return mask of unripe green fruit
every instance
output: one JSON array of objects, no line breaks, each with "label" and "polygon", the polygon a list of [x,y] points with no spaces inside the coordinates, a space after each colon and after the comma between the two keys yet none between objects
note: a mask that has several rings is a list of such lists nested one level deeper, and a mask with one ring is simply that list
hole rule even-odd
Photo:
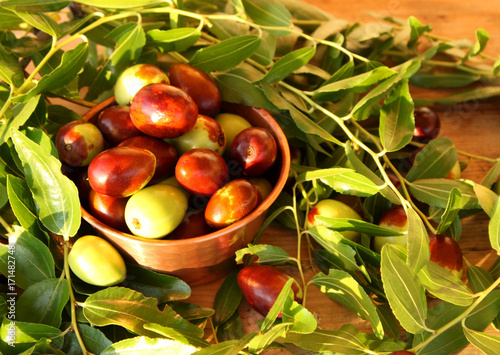
[{"label": "unripe green fruit", "polygon": [[164,83],[169,84],[169,79],[166,73],[156,66],[149,64],[137,64],[126,69],[120,74],[114,87],[114,94],[116,102],[120,105],[129,105],[135,94],[143,87],[148,84],[155,83]]},{"label": "unripe green fruit", "polygon": [[71,269],[74,274],[83,281],[92,285],[101,286],[108,286],[115,285],[123,281],[126,276],[126,265],[120,253],[108,242],[104,239],[93,235],[87,235],[78,239],[74,244],[68,256],[68,262]]},{"label": "unripe green fruit", "polygon": [[[319,201],[316,205],[312,207],[308,215],[307,219],[307,223],[308,227],[316,225],[321,225],[322,222],[316,221],[316,216],[321,216],[331,218],[346,218],[351,219],[362,220],[361,216],[352,208],[346,204],[340,201],[331,199],[326,199]],[[357,242],[360,240],[360,233],[353,231],[343,231],[339,233],[345,238]]]},{"label": "unripe green fruit", "polygon": [[175,229],[182,221],[187,210],[188,204],[188,200],[185,193],[178,188],[174,186],[166,184],[156,184],[143,189],[131,196],[127,203],[125,210],[125,218],[127,225],[132,233],[138,236],[154,239],[164,237]]},{"label": "unripe green fruit", "polygon": [[214,118],[221,126],[226,136],[226,146],[230,147],[234,137],[243,130],[252,126],[246,119],[239,115],[228,113],[220,113]]}]

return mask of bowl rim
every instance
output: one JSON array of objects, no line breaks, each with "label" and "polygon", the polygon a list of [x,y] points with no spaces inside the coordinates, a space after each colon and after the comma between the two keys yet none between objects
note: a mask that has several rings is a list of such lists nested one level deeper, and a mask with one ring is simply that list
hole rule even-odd
[{"label": "bowl rim", "polygon": [[[235,233],[240,229],[260,216],[264,215],[281,193],[287,181],[290,167],[290,155],[288,141],[285,134],[282,129],[271,114],[267,110],[239,104],[228,103],[232,105],[244,106],[246,110],[255,111],[266,118],[266,122],[270,126],[279,148],[281,165],[280,174],[271,192],[258,207],[246,216],[230,225],[205,235],[184,239],[165,239],[168,235],[161,238],[149,238],[136,236],[132,234],[120,231],[108,226],[93,216],[81,205],[81,210],[82,218],[88,222],[93,227],[104,233],[111,235],[118,239],[136,242],[143,244],[164,245],[175,245],[204,243],[218,238],[222,235]],[[82,117],[84,120],[89,121],[95,117],[100,112],[116,102],[114,95],[88,110]]]}]

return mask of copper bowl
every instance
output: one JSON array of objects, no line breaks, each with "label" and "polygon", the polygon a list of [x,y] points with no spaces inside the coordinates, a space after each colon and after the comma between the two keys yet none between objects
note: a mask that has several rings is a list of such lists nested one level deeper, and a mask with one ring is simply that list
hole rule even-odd
[{"label": "copper bowl", "polygon": [[[235,252],[240,249],[246,247],[252,240],[265,220],[266,212],[281,192],[286,182],[289,173],[290,163],[290,155],[288,143],[285,135],[273,117],[265,110],[241,105],[224,103],[222,111],[238,114],[244,117],[254,126],[264,127],[270,131],[277,141],[279,153],[277,164],[278,172],[273,180],[274,187],[270,195],[253,211],[242,219],[227,227],[209,234],[184,240],[148,239],[121,232],[109,227],[96,219],[82,207],[81,210],[83,219],[96,229],[98,233],[109,240],[122,254],[127,261],[158,272],[178,277],[192,286],[207,283],[224,276],[235,267]],[[82,118],[91,122],[96,120],[99,113],[105,108],[114,104],[114,98],[109,98],[87,112]]]}]

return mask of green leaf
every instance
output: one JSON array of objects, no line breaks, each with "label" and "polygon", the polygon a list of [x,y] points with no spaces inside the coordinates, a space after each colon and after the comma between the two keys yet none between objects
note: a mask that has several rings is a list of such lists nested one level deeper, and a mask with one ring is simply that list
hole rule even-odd
[{"label": "green leaf", "polygon": [[114,51],[107,59],[94,78],[89,86],[89,90],[85,98],[91,101],[95,99],[102,93],[107,90],[112,90],[115,83],[119,75],[138,58],[146,41],[146,37],[143,29],[141,25],[133,22],[128,22],[114,29],[107,37],[116,43]]},{"label": "green leaf", "polygon": [[436,297],[444,301],[461,306],[468,306],[473,302],[474,296],[466,285],[455,275],[447,270],[432,262],[428,262],[417,274],[418,278],[427,291]]},{"label": "green leaf", "polygon": [[451,190],[447,206],[444,212],[441,217],[438,227],[436,229],[436,234],[441,234],[450,227],[454,220],[458,215],[461,209],[462,204],[461,193],[459,189],[455,188]]},{"label": "green leaf", "polygon": [[173,51],[182,52],[194,45],[200,37],[200,30],[193,28],[175,28],[177,29],[165,30],[161,30],[157,29],[151,30],[146,33],[146,46],[152,46],[160,49],[160,51],[165,53]]},{"label": "green leaf", "polygon": [[12,175],[7,175],[7,191],[9,198],[9,202],[13,212],[22,227],[29,233],[43,240],[46,236],[39,226],[35,206],[33,202],[31,193],[25,181]]},{"label": "green leaf", "polygon": [[409,79],[411,84],[419,87],[431,89],[444,88],[460,88],[471,84],[481,79],[482,76],[468,73],[452,73],[429,71],[422,71],[424,70],[418,72]]},{"label": "green leaf", "polygon": [[[78,330],[87,350],[88,351],[94,354],[99,354],[105,349],[112,345],[112,342],[97,328],[92,327],[86,324],[78,323]],[[69,333],[66,337],[65,342],[65,347],[62,349],[66,351],[66,355],[80,355],[80,345],[77,338],[75,331]]]},{"label": "green leaf", "polygon": [[487,289],[494,281],[492,275],[487,271],[481,267],[473,265],[469,265],[467,268],[467,279],[473,292],[478,293],[483,291]]},{"label": "green leaf", "polygon": [[140,292],[147,297],[152,297],[157,299],[161,303],[169,302],[188,298],[191,294],[191,288],[184,281],[172,276],[158,273],[148,269],[132,264],[127,264],[127,278],[121,284],[124,286]]},{"label": "green leaf", "polygon": [[410,37],[407,43],[407,47],[409,48],[413,47],[418,40],[425,32],[429,32],[433,30],[431,25],[423,25],[418,19],[413,16],[409,16],[408,22],[410,26]]},{"label": "green leaf", "polygon": [[83,67],[87,59],[88,49],[88,42],[83,42],[78,44],[75,48],[67,51],[62,55],[62,59],[58,67],[54,69],[51,73],[43,76],[34,88],[20,98],[19,99],[25,100],[41,93],[45,93],[62,87],[74,80],[77,75]]},{"label": "green leaf", "polygon": [[433,179],[420,179],[412,182],[408,185],[410,193],[417,199],[432,206],[442,208],[446,208],[451,191],[455,188],[461,192],[462,198],[462,209],[475,209],[480,207],[477,197],[474,192],[473,187],[466,183],[459,181],[442,178],[437,178]]},{"label": "green leaf", "polygon": [[121,9],[134,8],[146,6],[151,4],[152,0],[80,0],[77,2],[87,5],[99,8],[106,8]]},{"label": "green leaf", "polygon": [[156,355],[169,354],[190,355],[196,353],[199,349],[193,346],[184,344],[184,343],[174,340],[162,338],[152,338],[144,336],[137,337],[126,339],[113,344],[106,348],[100,355],[113,355],[136,354],[141,354]]},{"label": "green leaf", "polygon": [[339,192],[343,194],[359,196],[370,196],[379,192],[378,186],[371,180],[367,178],[363,175],[356,172],[351,169],[334,167],[334,168],[309,171],[299,175],[297,178],[297,182],[319,180]]},{"label": "green leaf", "polygon": [[447,95],[440,97],[432,99],[414,99],[415,105],[419,106],[432,104],[451,105],[458,103],[475,100],[479,100],[494,97],[500,95],[500,87],[496,86],[488,86],[484,87],[480,87],[472,89],[462,90],[456,93]]},{"label": "green leaf", "polygon": [[284,36],[288,34],[293,27],[291,20],[291,15],[287,9],[279,2],[275,0],[242,0],[246,14],[257,24],[262,26],[269,27],[264,29],[278,36]]},{"label": "green leaf", "polygon": [[[48,325],[42,324],[24,322],[16,320],[15,321],[11,321],[4,317],[0,330],[0,339],[7,343],[12,342],[15,344],[34,343],[43,338],[53,339],[53,345],[57,347],[62,346],[63,337],[61,335],[61,331],[54,327]],[[12,339],[12,334],[15,334],[15,339]]]},{"label": "green leaf", "polygon": [[413,106],[413,102],[409,91],[408,80],[402,80],[386,98],[381,108],[380,115],[380,119],[379,134],[381,138],[381,142],[385,150],[390,152],[399,150],[408,144],[413,137],[415,124],[414,125]]},{"label": "green leaf", "polygon": [[201,338],[185,332],[168,327],[159,325],[160,324],[151,323],[153,324],[145,324],[144,327],[146,329],[154,332],[162,336],[170,339],[175,340],[187,345],[191,345],[200,348],[204,348],[209,346],[208,342]]},{"label": "green leaf", "polygon": [[242,293],[237,283],[237,270],[233,270],[225,279],[215,296],[213,307],[215,311],[213,318],[213,321],[216,327],[227,321],[236,312],[242,297]]},{"label": "green leaf", "polygon": [[401,337],[399,325],[390,308],[386,305],[376,304],[376,308],[379,315],[380,320],[383,326],[385,334],[391,338],[395,339],[399,339]]},{"label": "green leaf", "polygon": [[37,29],[46,33],[54,37],[58,38],[62,32],[59,25],[50,16],[46,14],[41,12],[35,13],[30,13],[22,11],[13,11],[26,22]]},{"label": "green leaf", "polygon": [[1,6],[8,8],[12,10],[20,11],[33,12],[55,12],[61,10],[69,4],[69,1],[63,0],[8,0],[2,2]]},{"label": "green leaf", "polygon": [[473,56],[477,55],[484,51],[488,42],[490,38],[489,34],[486,30],[482,29],[477,29],[476,32],[476,41],[474,45],[470,48],[467,54],[463,60],[464,62],[468,60]]},{"label": "green leaf", "polygon": [[176,312],[183,318],[187,320],[195,320],[204,319],[211,316],[216,312],[211,308],[205,307],[197,305],[183,301],[175,301],[173,302],[169,302],[169,304],[175,312]]},{"label": "green leaf", "polygon": [[289,298],[293,300],[294,294],[291,287],[295,279],[291,278],[287,280],[280,293],[262,323],[260,327],[262,332],[266,332],[271,328],[273,324],[282,312],[286,302]]},{"label": "green leaf", "polygon": [[469,341],[477,348],[481,350],[484,354],[489,355],[497,355],[500,351],[500,337],[494,335],[481,332],[473,330],[464,325],[464,333]]},{"label": "green leaf", "polygon": [[0,272],[4,275],[8,277],[12,275],[9,271],[8,265],[15,265],[15,284],[23,289],[27,289],[29,286],[45,280],[50,279],[55,277],[55,265],[54,260],[47,246],[35,237],[20,228],[15,228],[13,234],[9,236],[10,250],[8,245],[0,244]]},{"label": "green leaf", "polygon": [[287,297],[283,306],[282,315],[282,323],[290,323],[289,332],[307,334],[314,332],[317,327],[317,322],[314,316],[310,311],[294,300],[292,295],[292,297]]},{"label": "green leaf", "polygon": [[16,305],[17,309],[16,318],[22,321],[36,323],[40,323],[56,327],[60,326],[62,318],[62,312],[69,299],[69,287],[65,278],[52,278],[30,285],[17,301]]},{"label": "green leaf", "polygon": [[285,339],[287,330],[291,325],[288,323],[277,323],[270,329],[264,333],[260,333],[251,340],[248,345],[248,350],[252,353],[259,353],[271,344],[275,340],[280,337]]},{"label": "green leaf", "polygon": [[31,98],[28,102],[15,104],[12,108],[13,118],[7,121],[6,124],[2,124],[0,127],[0,144],[2,144],[8,140],[11,136],[12,129],[17,129],[26,123],[35,110],[37,106],[41,96],[36,96]]},{"label": "green leaf", "polygon": [[430,258],[429,239],[426,229],[422,221],[416,211],[409,207],[406,211],[408,222],[408,230],[407,253],[408,251],[407,259],[407,263],[411,270],[416,273],[427,263]]},{"label": "green leaf", "polygon": [[259,47],[260,43],[260,37],[253,35],[244,35],[236,37],[230,38],[209,47],[203,48],[198,50],[188,64],[192,65],[205,72],[222,71],[234,68],[240,63],[254,54]]},{"label": "green leaf", "polygon": [[10,29],[18,25],[23,22],[15,13],[2,7],[0,7],[0,29]]},{"label": "green leaf", "polygon": [[17,88],[23,84],[24,80],[24,75],[17,58],[8,52],[4,46],[0,44],[0,78],[7,83]]},{"label": "green leaf", "polygon": [[400,236],[405,235],[394,230],[387,228],[381,227],[377,225],[364,221],[354,219],[342,218],[332,218],[319,215],[315,216],[315,222],[320,222],[324,225],[330,229],[341,232],[344,231],[357,231],[360,233],[372,236]]},{"label": "green leaf", "polygon": [[426,328],[425,321],[427,314],[427,304],[424,289],[408,265],[400,257],[397,246],[389,244],[383,246],[381,253],[381,273],[383,285],[389,304],[399,322],[404,329],[412,333],[419,333]]},{"label": "green leaf", "polygon": [[12,130],[12,138],[17,152],[22,162],[27,183],[33,193],[33,197],[37,209],[37,213],[41,221],[49,230],[66,238],[75,235],[79,228],[81,222],[80,205],[77,188],[61,171],[61,164],[58,159],[52,156],[46,156],[40,150],[40,146],[30,140],[19,131]]},{"label": "green leaf", "polygon": [[282,265],[293,260],[294,260],[288,253],[281,248],[276,246],[264,244],[259,244],[255,245],[249,244],[248,248],[244,248],[236,251],[236,261],[238,264],[243,263],[243,259],[245,255],[254,255],[258,256],[258,263],[262,264],[275,265]]},{"label": "green leaf", "polygon": [[500,175],[500,160],[497,160],[496,163],[495,163],[484,177],[482,181],[481,180],[481,185],[482,185],[490,189]]},{"label": "green leaf", "polygon": [[84,315],[93,325],[102,326],[116,324],[121,326],[137,334],[155,337],[156,333],[145,329],[144,324],[155,323],[164,326],[183,331],[196,336],[201,337],[203,333],[201,329],[183,319],[177,314],[167,304],[162,312],[158,308],[158,301],[153,298],[146,297],[139,293],[129,289],[118,287],[111,287],[95,293],[88,297],[82,306]]},{"label": "green leaf", "polygon": [[500,202],[500,198],[496,204],[489,222],[488,224],[489,238],[492,248],[496,250],[500,256]]},{"label": "green leaf", "polygon": [[331,269],[328,275],[321,273],[314,276],[311,281],[323,293],[333,300],[343,305],[348,309],[353,312],[359,317],[370,322],[374,333],[378,337],[382,339],[384,335],[384,330],[375,307],[371,299],[358,282],[350,275],[344,271]]},{"label": "green leaf", "polygon": [[305,47],[296,50],[287,54],[274,63],[274,64],[271,68],[261,80],[266,82],[270,84],[276,83],[284,79],[297,70],[306,65],[316,52],[315,47]]}]

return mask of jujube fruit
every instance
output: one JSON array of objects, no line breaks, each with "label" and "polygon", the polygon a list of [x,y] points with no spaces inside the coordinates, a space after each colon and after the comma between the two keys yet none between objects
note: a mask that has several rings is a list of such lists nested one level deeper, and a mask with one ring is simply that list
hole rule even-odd
[{"label": "jujube fruit", "polygon": [[132,122],[129,115],[130,110],[129,106],[115,105],[105,109],[98,115],[97,126],[107,141],[114,146],[129,138],[143,134]]},{"label": "jujube fruit", "polygon": [[99,193],[115,197],[127,197],[145,187],[154,175],[156,163],[156,159],[154,154],[148,150],[142,148],[130,147],[114,147],[104,151],[94,158],[89,165],[88,170],[88,175],[89,183],[93,190]]},{"label": "jujube fruit", "polygon": [[62,126],[57,132],[55,140],[55,146],[59,156],[60,160],[71,166],[87,166],[92,160],[96,156],[103,150],[104,144],[104,138],[97,126],[89,122],[83,121],[72,121]]},{"label": "jujube fruit", "polygon": [[247,176],[255,176],[262,175],[272,167],[277,157],[277,153],[278,151],[276,142],[273,136],[266,129],[259,127],[251,127],[242,131],[235,136],[230,147],[230,155],[231,159],[235,160],[239,166],[243,169],[243,174]]},{"label": "jujube fruit", "polygon": [[200,149],[192,149],[179,157],[175,170],[175,176],[181,187],[193,195],[206,197],[213,194],[229,180],[229,173],[227,165],[224,159],[218,154],[212,150],[199,148]]},{"label": "jujube fruit", "polygon": [[174,186],[166,184],[158,184],[146,187],[130,197],[125,208],[125,219],[128,227],[133,234],[146,238],[161,238],[167,235],[175,229],[182,221],[187,210],[188,202],[186,195],[178,188]]},{"label": "jujube fruit", "polygon": [[174,138],[183,135],[193,128],[198,115],[198,108],[192,98],[184,91],[174,86],[162,83],[147,85],[140,89],[135,95],[130,105],[130,116],[135,126],[144,133],[151,136],[164,139],[169,138]]},{"label": "jujube fruit", "polygon": [[68,256],[68,263],[71,270],[79,279],[89,284],[97,286],[110,286],[115,285],[125,280],[126,276],[126,265],[120,253],[108,242],[104,239],[93,235],[87,235],[79,238],[73,245]]},{"label": "jujube fruit", "polygon": [[441,125],[440,123],[440,119],[436,112],[428,107],[424,106],[415,108],[414,112],[415,126],[414,131],[413,140],[424,143],[426,143],[435,138],[439,135]]},{"label": "jujube fruit", "polygon": [[156,83],[162,83],[169,84],[169,79],[166,73],[158,67],[151,64],[143,63],[131,66],[123,71],[118,78],[114,86],[114,94],[116,102],[120,105],[129,105],[136,93],[143,87],[149,84]]},{"label": "jujube fruit", "polygon": [[155,172],[150,182],[151,183],[157,182],[173,174],[175,170],[175,166],[178,158],[178,154],[175,148],[169,143],[158,138],[147,136],[136,136],[128,139],[119,144],[120,147],[135,147],[148,150],[154,154],[156,159]]},{"label": "jujube fruit", "polygon": [[378,223],[379,226],[393,230],[397,232],[404,233],[404,235],[400,236],[374,236],[372,247],[375,252],[380,253],[383,245],[388,244],[394,244],[399,245],[406,246],[408,238],[407,234],[408,226],[408,220],[406,212],[402,206],[396,206],[386,211],[381,217]]},{"label": "jujube fruit", "polygon": [[215,116],[215,120],[220,124],[226,135],[227,147],[230,147],[235,136],[243,130],[252,126],[248,120],[241,116],[236,114],[228,113],[220,113]]},{"label": "jujube fruit", "polygon": [[462,276],[463,270],[463,255],[459,244],[451,237],[444,235],[429,234],[430,260],[446,269],[454,274],[459,278]]},{"label": "jujube fruit", "polygon": [[197,68],[185,63],[176,63],[171,65],[167,72],[171,85],[181,88],[184,91],[195,101],[198,107],[199,113],[204,115],[213,116],[219,112],[221,105],[221,94],[217,85],[209,75]]},{"label": "jujube fruit", "polygon": [[247,215],[255,209],[258,204],[259,200],[258,192],[254,185],[247,180],[243,179],[237,179],[229,182],[214,193],[210,198],[205,210],[205,218],[208,224],[213,227],[219,229],[234,223]]},{"label": "jujube fruit", "polygon": [[101,222],[114,229],[125,232],[127,231],[127,227],[124,216],[125,208],[128,198],[117,198],[106,195],[100,194],[93,190],[90,189],[88,201],[89,211],[91,215]]},{"label": "jujube fruit", "polygon": [[[266,316],[278,297],[284,286],[292,277],[281,269],[274,266],[266,265],[248,265],[239,271],[237,277],[237,282],[245,298],[252,307],[262,315]],[[298,302],[302,301],[302,291],[297,281],[293,281],[292,290],[294,294],[294,300]],[[282,317],[280,312],[278,317]]]},{"label": "jujube fruit", "polygon": [[187,239],[197,237],[202,235],[206,235],[217,230],[209,226],[206,222],[204,214],[205,210],[199,209],[197,210],[192,210],[187,212],[181,222],[174,231],[171,232],[168,236],[169,239]]}]

